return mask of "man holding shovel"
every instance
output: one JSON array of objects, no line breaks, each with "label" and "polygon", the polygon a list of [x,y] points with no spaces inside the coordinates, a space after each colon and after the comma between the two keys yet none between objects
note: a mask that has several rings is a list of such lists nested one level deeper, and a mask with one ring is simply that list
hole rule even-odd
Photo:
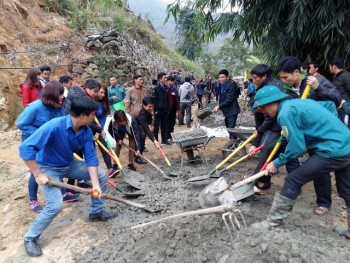
[{"label": "man holding shovel", "polygon": [[[239,95],[237,91],[236,82],[231,83],[231,82],[228,78],[229,72],[225,69],[221,69],[219,73],[218,79],[220,84],[219,103],[213,110],[213,112],[218,112],[220,109],[225,117],[225,126],[228,128],[235,128],[237,117],[240,112],[240,108],[238,103],[238,99]],[[237,137],[232,133],[230,133],[230,139],[234,139]]]},{"label": "man holding shovel", "polygon": [[[81,180],[91,179],[93,193],[91,203],[89,218],[90,221],[106,221],[117,216],[117,213],[104,211],[104,200],[100,199],[101,193],[105,191],[107,178],[107,172],[99,167],[93,142],[92,130],[88,127],[95,118],[95,113],[98,107],[97,103],[86,95],[72,100],[71,111],[69,115],[51,120],[42,126],[18,147],[20,156],[25,162],[32,172],[37,183],[43,187],[47,205],[32,223],[24,237],[25,250],[29,256],[40,256],[42,253],[41,249],[37,242],[42,233],[46,229],[62,208],[63,201],[60,188],[56,187],[50,185],[50,180],[59,181],[64,177]],[[85,162],[73,159],[73,152],[84,151]]]},{"label": "man holding shovel", "polygon": [[[280,193],[276,193],[270,212],[266,220],[252,225],[253,228],[264,230],[269,230],[273,227],[279,226],[283,224],[283,220],[287,218],[291,212],[303,185],[316,179],[324,173],[334,171],[339,195],[344,198],[347,207],[348,225],[350,225],[350,131],[335,115],[335,113],[321,106],[319,102],[307,99],[303,100],[298,99],[292,100],[287,100],[288,95],[282,92],[276,86],[267,86],[256,92],[254,108],[261,107],[262,111],[272,118],[276,117],[288,142],[285,152],[267,166],[266,170],[267,174],[275,174],[278,168],[297,157],[307,149],[310,153],[310,157],[304,164],[287,175],[284,185]],[[350,230],[337,226],[333,229],[342,236],[350,238]]]}]

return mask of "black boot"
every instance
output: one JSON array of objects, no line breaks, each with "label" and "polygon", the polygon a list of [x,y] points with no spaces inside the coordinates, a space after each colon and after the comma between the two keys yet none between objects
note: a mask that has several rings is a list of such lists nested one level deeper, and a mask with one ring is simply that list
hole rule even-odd
[{"label": "black boot", "polygon": [[147,164],[147,163],[143,158],[138,156],[139,157],[135,157],[135,162],[139,164]]},{"label": "black boot", "polygon": [[25,250],[28,255],[33,257],[37,257],[41,255],[42,253],[42,251],[40,247],[37,243],[37,241],[24,241]]},{"label": "black boot", "polygon": [[348,239],[350,239],[350,207],[347,207],[347,212],[348,228],[346,229],[341,226],[342,225],[336,224],[334,225],[333,230],[333,231],[337,233],[341,236],[343,236],[347,238]]},{"label": "black boot", "polygon": [[293,200],[283,196],[279,193],[276,193],[274,199],[270,212],[266,220],[250,225],[254,228],[264,230],[271,230],[272,227],[276,227],[281,225],[283,224],[283,220],[287,218],[291,212],[293,208],[294,204],[296,200]]},{"label": "black boot", "polygon": [[92,222],[99,221],[107,221],[114,218],[118,216],[119,215],[115,212],[109,212],[102,210],[101,212],[92,214],[90,212],[89,217],[89,221],[94,221]]}]

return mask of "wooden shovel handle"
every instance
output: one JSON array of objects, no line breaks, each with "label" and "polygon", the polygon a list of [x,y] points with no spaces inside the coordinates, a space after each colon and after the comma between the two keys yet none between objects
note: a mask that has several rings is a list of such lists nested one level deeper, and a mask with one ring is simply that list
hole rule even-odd
[{"label": "wooden shovel handle", "polygon": [[[92,190],[83,188],[68,184],[52,180],[50,178],[48,184],[59,187],[67,189],[73,191],[88,195],[90,195],[92,194]],[[135,207],[140,208],[145,208],[145,205],[140,204],[123,199],[116,196],[111,195],[103,193],[102,194],[102,198],[113,200],[126,205]]]},{"label": "wooden shovel handle", "polygon": [[228,161],[234,156],[249,143],[256,137],[256,134],[251,135],[242,145],[241,145],[237,148],[227,157],[220,163],[217,165],[215,169],[218,170],[220,168]]},{"label": "wooden shovel handle", "polygon": [[248,183],[252,182],[261,177],[265,175],[266,175],[266,170],[263,170],[258,173],[243,180],[229,187],[230,190],[233,190],[242,186]]},{"label": "wooden shovel handle", "polygon": [[[147,158],[144,156],[141,157],[144,159],[155,168],[162,174],[165,176],[167,175],[163,172],[164,171],[159,168],[161,167],[159,167]],[[122,146],[126,147],[126,148],[135,153],[135,150],[134,150],[127,145],[123,142],[122,141]]]}]

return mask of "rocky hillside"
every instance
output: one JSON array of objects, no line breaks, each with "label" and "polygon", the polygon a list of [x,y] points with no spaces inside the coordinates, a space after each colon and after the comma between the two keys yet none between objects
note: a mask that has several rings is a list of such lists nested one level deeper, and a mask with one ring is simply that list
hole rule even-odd
[{"label": "rocky hillside", "polygon": [[0,2],[0,65],[0,76],[2,80],[0,84],[0,130],[7,130],[12,127],[18,115],[23,109],[20,94],[19,84],[24,81],[29,67],[49,65],[53,68],[53,79],[57,79],[59,75],[66,74],[73,75],[75,84],[80,84],[88,77],[99,77],[105,80],[112,74],[117,75],[126,86],[130,85],[131,76],[136,73],[143,73],[146,77],[146,83],[150,83],[159,71],[169,71],[180,68],[186,71],[193,71],[198,75],[204,74],[201,67],[182,57],[163,42],[162,38],[153,30],[151,25],[127,11],[121,9],[114,12],[113,21],[118,21],[113,23],[105,23],[101,26],[91,26],[83,31],[73,26],[66,16],[64,17],[52,11],[46,0],[5,0]]}]

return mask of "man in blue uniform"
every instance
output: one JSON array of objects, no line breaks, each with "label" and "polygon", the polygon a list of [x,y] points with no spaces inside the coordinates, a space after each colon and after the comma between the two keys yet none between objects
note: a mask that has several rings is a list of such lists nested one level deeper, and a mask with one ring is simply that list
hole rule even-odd
[{"label": "man in blue uniform", "polygon": [[[303,165],[287,175],[284,185],[280,193],[276,193],[270,212],[266,220],[252,225],[253,228],[268,230],[274,227],[282,225],[284,219],[288,217],[292,210],[295,202],[301,191],[302,186],[309,182],[314,180],[324,172],[335,172],[338,193],[345,201],[347,207],[348,223],[350,226],[350,131],[335,115],[329,108],[322,107],[320,103],[309,99],[303,100],[298,99],[292,100],[287,100],[288,95],[284,94],[276,86],[267,86],[256,92],[254,108],[261,107],[263,112],[272,118],[276,117],[288,142],[285,152],[267,166],[266,171],[271,174],[276,173],[277,169],[287,163],[288,161],[296,158],[307,149],[309,151],[310,157]],[[338,226],[335,228],[340,235],[350,238],[350,230],[341,228]]]},{"label": "man in blue uniform", "polygon": [[[89,218],[90,221],[106,221],[117,216],[115,212],[107,212],[103,210],[104,206],[104,200],[100,198],[106,187],[107,173],[106,171],[98,167],[98,161],[93,143],[93,135],[91,130],[88,126],[94,120],[96,111],[98,106],[94,100],[86,96],[82,96],[73,100],[71,107],[71,114],[51,120],[43,125],[19,146],[19,154],[33,174],[37,183],[43,186],[45,196],[47,204],[44,208],[32,223],[24,237],[25,250],[29,256],[40,256],[42,253],[40,246],[36,243],[43,232],[61,210],[63,202],[60,188],[48,185],[48,179],[58,181],[64,177],[81,180],[82,179],[90,179],[95,196],[91,198],[91,204]],[[73,158],[73,153],[83,151],[85,161],[80,161]]]}]

